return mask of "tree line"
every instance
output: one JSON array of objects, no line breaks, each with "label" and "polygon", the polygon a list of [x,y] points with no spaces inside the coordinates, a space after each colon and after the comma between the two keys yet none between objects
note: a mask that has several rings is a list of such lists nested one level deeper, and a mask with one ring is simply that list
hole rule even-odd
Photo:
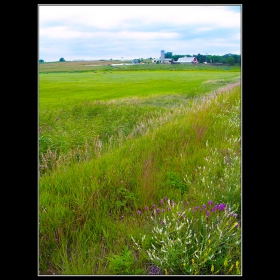
[{"label": "tree line", "polygon": [[[241,64],[241,55],[233,54],[226,54],[222,56],[216,55],[208,55],[210,54],[203,55],[199,53],[196,55],[190,55],[188,54],[184,55],[180,55],[174,54],[174,56],[172,52],[166,52],[165,54],[165,58],[169,58],[174,60],[175,61],[182,57],[192,57],[190,56],[196,57],[199,63],[205,63],[203,62],[212,63],[220,63],[224,64],[225,63],[230,65]],[[141,59],[136,59],[134,60],[139,62],[144,61],[143,58],[139,58]],[[45,60],[41,59],[40,58],[39,63],[43,63],[44,61]],[[65,59],[60,57],[59,61],[65,61]],[[150,59],[152,59],[151,56]]]},{"label": "tree line", "polygon": [[193,55],[185,54],[187,55],[177,55],[176,53],[174,56],[172,52],[166,52],[165,54],[165,58],[170,58],[176,61],[180,58],[183,57],[192,57],[190,56],[196,57],[199,63],[207,62],[208,63],[226,63],[232,65],[237,64],[241,64],[241,55],[233,54],[226,54],[222,56],[214,55],[208,55],[210,54],[203,55],[199,53],[196,56],[195,54]]}]

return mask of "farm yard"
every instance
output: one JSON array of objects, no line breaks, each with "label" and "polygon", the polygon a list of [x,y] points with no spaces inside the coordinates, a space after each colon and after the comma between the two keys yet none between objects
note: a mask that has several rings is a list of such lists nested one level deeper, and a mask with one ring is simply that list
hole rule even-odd
[{"label": "farm yard", "polygon": [[38,194],[38,259],[39,275],[241,275],[242,256],[241,235],[242,226],[241,179],[241,66],[201,64],[195,65],[168,64],[110,65],[127,63],[123,61],[85,61],[67,62],[40,63],[38,77],[38,147],[38,171],[39,175]]}]

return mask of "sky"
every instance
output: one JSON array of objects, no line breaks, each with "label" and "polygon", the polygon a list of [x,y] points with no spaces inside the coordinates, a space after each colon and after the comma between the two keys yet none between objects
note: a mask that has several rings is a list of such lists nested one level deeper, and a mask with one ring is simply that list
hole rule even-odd
[{"label": "sky", "polygon": [[183,4],[179,5],[149,5],[145,4],[125,5],[116,4],[80,5],[38,4],[38,59],[42,59],[46,62],[58,61],[63,57],[66,61],[81,60],[110,60],[128,60],[142,58],[160,58],[162,50],[180,55],[210,55],[241,54],[242,48],[242,4],[192,5]]}]

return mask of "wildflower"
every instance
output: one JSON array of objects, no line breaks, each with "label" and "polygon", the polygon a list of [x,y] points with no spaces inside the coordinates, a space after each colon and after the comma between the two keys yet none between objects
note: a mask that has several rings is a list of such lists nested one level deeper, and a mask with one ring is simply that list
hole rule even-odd
[{"label": "wildflower", "polygon": [[190,260],[192,261],[192,264],[194,264],[194,259]]},{"label": "wildflower", "polygon": [[224,264],[225,268],[228,264],[228,260],[226,259],[225,259]]},{"label": "wildflower", "polygon": [[156,208],[156,204],[153,204],[153,207]]},{"label": "wildflower", "polygon": [[145,210],[148,211],[149,209],[148,205],[147,207],[146,205]]},{"label": "wildflower", "polygon": [[163,225],[165,225],[165,222],[163,221],[160,223]]},{"label": "wildflower", "polygon": [[237,217],[237,214],[232,212],[231,211],[230,216],[231,216],[235,218]]},{"label": "wildflower", "polygon": [[238,228],[239,225],[238,222],[235,222],[232,227],[233,228]]},{"label": "wildflower", "polygon": [[166,210],[162,209],[162,213],[166,212],[164,211]]},{"label": "wildflower", "polygon": [[208,210],[206,213],[207,218],[208,217],[210,216],[210,212]]},{"label": "wildflower", "polygon": [[186,265],[186,263],[183,263],[184,268]]},{"label": "wildflower", "polygon": [[168,272],[166,268],[165,271],[165,275],[168,275]]},{"label": "wildflower", "polygon": [[218,207],[216,204],[212,209],[212,212],[216,211]]},{"label": "wildflower", "polygon": [[168,199],[167,195],[164,199],[167,201]]},{"label": "wildflower", "polygon": [[240,261],[236,261],[236,268],[238,268],[239,262]]},{"label": "wildflower", "polygon": [[167,211],[171,211],[171,208],[169,207],[168,206]]},{"label": "wildflower", "polygon": [[206,204],[203,204],[202,207],[204,210],[206,208]]},{"label": "wildflower", "polygon": [[213,204],[213,201],[208,201],[208,204],[211,205]]},{"label": "wildflower", "polygon": [[139,210],[138,209],[138,214],[141,215],[143,213]]},{"label": "wildflower", "polygon": [[149,268],[150,275],[160,275],[160,270],[157,266],[151,265]]},{"label": "wildflower", "polygon": [[163,204],[164,202],[164,200],[162,198],[160,201],[160,204]]},{"label": "wildflower", "polygon": [[211,272],[215,271],[214,270],[214,265],[212,263],[211,268]]},{"label": "wildflower", "polygon": [[226,207],[226,204],[218,204],[217,206],[220,211],[224,211]]},{"label": "wildflower", "polygon": [[232,264],[229,270],[229,272],[233,269],[234,265],[235,264]]},{"label": "wildflower", "polygon": [[156,212],[159,213],[160,211],[159,207],[158,209],[157,207]]}]

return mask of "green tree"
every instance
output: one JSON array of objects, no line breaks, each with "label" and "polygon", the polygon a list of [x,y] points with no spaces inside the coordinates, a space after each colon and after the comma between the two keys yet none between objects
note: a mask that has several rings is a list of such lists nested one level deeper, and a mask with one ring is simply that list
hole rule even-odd
[{"label": "green tree", "polygon": [[40,58],[39,63],[43,63],[44,61],[45,60],[41,59]]},{"label": "green tree", "polygon": [[172,58],[172,52],[166,52],[165,54],[165,58]]},{"label": "green tree", "polygon": [[64,58],[60,58],[59,61],[65,61],[65,59]]},{"label": "green tree", "polygon": [[233,65],[235,64],[235,61],[233,57],[229,57],[226,59],[226,63],[232,66]]},{"label": "green tree", "polygon": [[178,58],[183,57],[185,56],[183,55],[172,55],[172,57],[174,60],[175,61],[179,60],[178,59]]}]

